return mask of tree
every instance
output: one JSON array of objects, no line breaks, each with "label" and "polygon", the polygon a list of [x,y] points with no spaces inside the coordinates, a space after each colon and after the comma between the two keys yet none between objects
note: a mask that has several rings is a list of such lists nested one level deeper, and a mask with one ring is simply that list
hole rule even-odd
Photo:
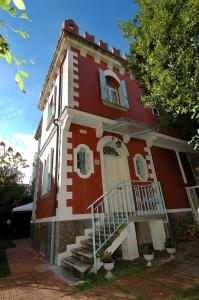
[{"label": "tree", "polygon": [[[119,25],[129,42],[130,51],[127,65],[144,90],[144,95],[141,99],[147,107],[156,108],[160,111],[160,118],[161,124],[177,129],[181,128],[181,137],[185,129],[187,134],[183,138],[192,137],[195,147],[199,146],[199,132],[196,131],[199,127],[199,42],[199,19],[198,15],[199,9],[199,1],[193,0],[136,0],[139,6],[139,10],[134,19],[126,22],[120,20]],[[184,122],[188,119],[188,123]]]},{"label": "tree", "polygon": [[14,153],[13,149],[10,147],[6,148],[5,142],[1,142],[0,145],[0,185],[8,185],[22,183],[24,176],[22,169],[23,169],[29,166],[26,164],[26,160],[22,158],[20,153],[18,152]]},{"label": "tree", "polygon": [[0,199],[1,203],[0,207],[4,210],[10,210],[14,207],[20,204],[24,204],[32,201],[32,191],[23,184],[22,183],[24,177],[23,170],[28,167],[26,160],[22,158],[21,154],[18,152],[14,153],[13,149],[10,147],[6,147],[5,143],[1,141],[0,146]]},{"label": "tree", "polygon": [[[17,67],[17,71],[15,76],[15,80],[19,87],[22,92],[26,92],[25,91],[24,81],[23,78],[28,78],[29,74],[23,70],[19,69],[21,65],[27,61],[18,58],[11,52],[10,48],[10,44],[8,40],[8,30],[10,30],[18,34],[23,38],[25,39],[29,37],[28,33],[20,29],[16,29],[7,24],[1,19],[0,20],[0,27],[5,33],[4,35],[0,33],[0,57],[6,60],[8,64],[12,64],[13,60],[14,61]],[[20,11],[24,11],[25,9],[25,5],[23,0],[10,0],[0,0],[0,9],[10,14],[10,16],[19,18],[20,19],[25,19],[30,20],[25,12],[21,13]]]}]

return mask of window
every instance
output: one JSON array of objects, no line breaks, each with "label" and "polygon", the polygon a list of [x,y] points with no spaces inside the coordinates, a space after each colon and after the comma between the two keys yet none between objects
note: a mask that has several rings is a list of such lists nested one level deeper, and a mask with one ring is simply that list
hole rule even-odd
[{"label": "window", "polygon": [[74,168],[75,170],[81,178],[86,178],[90,177],[91,173],[94,173],[93,158],[93,153],[89,148],[87,145],[80,144],[75,150],[74,148]]},{"label": "window", "polygon": [[134,164],[136,175],[141,181],[147,181],[149,175],[148,172],[146,161],[142,155],[140,154],[136,154],[134,157]]},{"label": "window", "polygon": [[50,192],[51,188],[52,175],[53,163],[53,155],[54,151],[52,148],[51,150],[47,157],[44,161],[43,175],[42,178],[42,196]]},{"label": "window", "polygon": [[99,72],[101,91],[101,97],[104,102],[109,103],[116,106],[128,109],[129,107],[125,82],[124,80],[120,81],[118,77],[112,70],[108,70],[104,71],[100,69],[99,68]]},{"label": "window", "polygon": [[108,76],[107,75],[106,79],[108,94],[108,98],[111,103],[115,104],[120,105],[119,96],[118,87],[119,89],[119,84],[115,81],[114,81],[112,77]]},{"label": "window", "polygon": [[47,129],[49,128],[52,123],[53,120],[55,116],[56,103],[57,93],[57,88],[58,87],[54,86],[54,90],[53,95],[52,95],[48,104],[47,119]]}]

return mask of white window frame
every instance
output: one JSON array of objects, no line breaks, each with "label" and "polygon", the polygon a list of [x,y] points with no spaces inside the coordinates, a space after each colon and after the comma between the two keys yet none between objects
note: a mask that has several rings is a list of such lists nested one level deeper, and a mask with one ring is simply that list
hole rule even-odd
[{"label": "white window frame", "polygon": [[[94,171],[93,153],[93,152],[87,145],[83,144],[79,144],[74,150],[74,170],[79,176],[80,177],[84,179],[89,178]],[[85,148],[86,152],[89,156],[88,169],[88,173],[84,175],[84,174],[81,173],[79,168],[77,166],[78,161],[77,160],[77,155],[79,151],[81,148]]]},{"label": "white window frame", "polygon": [[[118,89],[116,89],[107,85],[108,92],[109,96],[109,99],[112,104],[121,105],[120,102],[119,94]],[[116,103],[112,98],[112,96],[111,91],[114,91],[116,95]]]},{"label": "white window frame", "polygon": [[[136,175],[140,180],[141,181],[145,182],[146,181],[148,180],[149,176],[149,174],[147,166],[146,160],[141,154],[137,153],[134,157],[134,159],[133,157],[135,171]],[[143,163],[144,172],[145,176],[143,179],[138,172],[137,165],[137,163],[136,162],[138,158],[142,158],[141,159]]]}]

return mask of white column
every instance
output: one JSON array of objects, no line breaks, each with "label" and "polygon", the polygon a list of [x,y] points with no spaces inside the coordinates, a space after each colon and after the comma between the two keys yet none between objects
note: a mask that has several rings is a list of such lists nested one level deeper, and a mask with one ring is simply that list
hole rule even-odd
[{"label": "white column", "polygon": [[164,250],[164,244],[166,237],[166,235],[164,225],[162,220],[152,220],[148,222],[150,223],[149,224],[152,240],[154,249],[157,250]]},{"label": "white column", "polygon": [[129,225],[129,232],[127,236],[127,237],[122,244],[122,251],[123,259],[130,260],[131,260],[135,259],[139,257],[138,246],[136,233],[135,229],[135,225],[134,222],[131,222]]}]

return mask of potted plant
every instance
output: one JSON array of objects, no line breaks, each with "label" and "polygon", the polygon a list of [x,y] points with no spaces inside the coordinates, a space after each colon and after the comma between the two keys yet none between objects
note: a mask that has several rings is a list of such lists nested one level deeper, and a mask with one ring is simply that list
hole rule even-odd
[{"label": "potted plant", "polygon": [[197,222],[193,222],[189,224],[187,222],[186,226],[187,234],[187,239],[191,241],[193,241],[197,239],[199,234],[199,224],[195,223]]},{"label": "potted plant", "polygon": [[107,279],[111,279],[113,276],[112,272],[111,272],[114,267],[115,262],[114,261],[112,258],[112,256],[111,252],[105,251],[103,251],[100,256],[100,260],[103,264],[103,266],[107,273],[106,272],[105,278]]},{"label": "potted plant", "polygon": [[171,258],[175,258],[174,254],[176,251],[177,243],[176,239],[172,238],[167,238],[165,241],[165,246],[166,250],[170,255]]},{"label": "potted plant", "polygon": [[153,245],[151,244],[142,244],[140,247],[140,251],[143,255],[145,259],[147,262],[147,266],[150,267],[152,266],[152,261],[154,258],[154,252]]}]

